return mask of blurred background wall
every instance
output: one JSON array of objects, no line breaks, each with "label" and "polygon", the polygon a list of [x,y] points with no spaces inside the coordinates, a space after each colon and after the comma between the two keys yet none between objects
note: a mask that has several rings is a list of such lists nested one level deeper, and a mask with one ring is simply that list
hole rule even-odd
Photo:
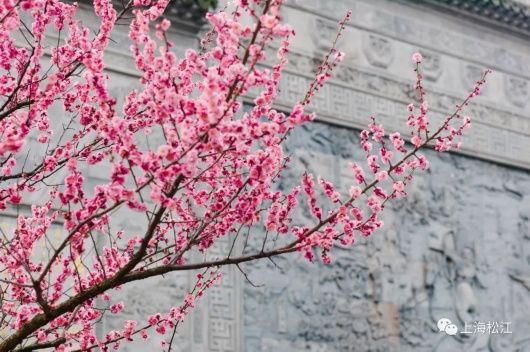
[{"label": "blurred background wall", "polygon": [[[303,96],[314,69],[334,39],[338,21],[349,8],[354,14],[338,47],[348,55],[331,81],[320,93],[312,107],[318,114],[319,122],[305,126],[290,137],[287,147],[294,159],[280,188],[294,184],[306,168],[329,179],[345,191],[352,180],[347,162],[362,159],[357,140],[358,128],[366,126],[372,114],[389,129],[405,132],[406,105],[414,100],[411,54],[419,50],[425,58],[423,65],[432,120],[439,120],[452,111],[488,67],[494,70],[481,97],[467,110],[475,121],[460,153],[440,155],[432,151],[426,152],[432,161],[430,171],[417,177],[405,200],[393,203],[387,211],[385,228],[366,240],[360,238],[353,250],[335,249],[332,265],[309,264],[296,255],[244,266],[254,287],[234,268],[228,268],[221,285],[213,288],[180,331],[177,350],[222,352],[253,351],[490,351],[495,352],[530,351],[530,173],[530,112],[528,107],[530,70],[530,10],[528,1],[474,0],[405,1],[371,0],[291,0],[284,9],[285,20],[294,25],[296,32],[291,60],[281,83],[281,95],[277,108],[286,109]],[[119,294],[135,304],[127,308],[125,319],[135,318],[179,304],[188,282],[187,276],[176,276],[170,280],[141,282]],[[118,97],[138,83],[133,61],[128,54],[127,27],[116,33],[107,57],[113,93]],[[204,29],[199,19],[188,14],[174,7],[172,34],[178,52],[196,45]],[[465,325],[474,323],[505,323],[511,332],[460,334]],[[454,337],[438,330],[437,320],[447,317],[460,329]],[[130,351],[159,350],[157,338],[128,347]],[[82,4],[81,16],[86,24],[95,23],[90,4]],[[106,329],[123,326],[123,316],[102,322]],[[108,171],[91,168],[88,172],[95,182]],[[115,221],[133,229],[135,224],[125,216]],[[304,221],[308,214],[297,214],[297,221]]]}]

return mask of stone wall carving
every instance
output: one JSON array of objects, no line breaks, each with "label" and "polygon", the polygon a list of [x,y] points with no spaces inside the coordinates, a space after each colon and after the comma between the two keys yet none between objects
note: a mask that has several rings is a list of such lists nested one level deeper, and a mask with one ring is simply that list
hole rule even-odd
[{"label": "stone wall carving", "polygon": [[394,57],[394,52],[393,45],[392,41],[387,38],[373,34],[367,34],[363,39],[363,46],[365,54],[369,62],[374,66],[383,68],[387,68],[391,64]]},{"label": "stone wall carving", "polygon": [[[400,129],[404,122],[406,104],[414,100],[411,53],[419,49],[425,56],[424,67],[433,119],[442,119],[480,75],[483,68],[491,67],[497,71],[483,97],[468,109],[474,120],[473,133],[467,137],[463,154],[488,160],[481,161],[458,154],[432,155],[432,172],[417,179],[406,200],[395,203],[387,214],[385,230],[366,241],[360,239],[353,250],[336,249],[332,266],[310,265],[295,255],[276,260],[278,267],[267,261],[245,265],[251,279],[266,286],[257,289],[246,283],[237,270],[228,268],[221,285],[213,289],[179,331],[177,351],[221,351],[226,352],[253,351],[464,351],[479,352],[530,351],[530,205],[530,177],[529,172],[498,165],[506,164],[530,169],[530,114],[527,109],[530,50],[523,44],[506,36],[501,43],[494,31],[483,33],[457,20],[436,15],[396,1],[374,0],[292,0],[285,10],[290,20],[310,34],[302,38],[303,46],[295,47],[286,73],[282,78],[278,109],[287,109],[304,95],[318,58],[333,39],[335,22],[348,8],[353,10],[353,18],[341,43],[348,56],[329,84],[322,89],[312,106],[322,122],[330,122],[341,127],[316,122],[291,135],[289,150],[294,153],[293,165],[280,188],[292,183],[306,167],[330,179],[344,191],[351,182],[346,161],[359,158],[355,128],[364,126],[372,113],[390,129]],[[191,277],[177,275],[169,280],[142,282],[119,293],[135,303],[127,309],[125,318],[136,318],[181,302],[182,295],[191,283]],[[449,337],[438,332],[435,321],[445,316],[462,327],[462,322],[474,319],[512,322],[513,335],[481,335]],[[110,86],[117,94],[133,85],[136,78],[131,58],[126,55],[127,35],[119,32],[108,57],[108,70],[112,72]],[[197,43],[195,36],[174,30],[178,52]],[[130,345],[127,350],[159,350],[157,338],[149,342]],[[123,320],[109,317],[101,328],[121,327]],[[88,170],[94,182],[101,173],[97,170]],[[305,221],[308,214],[299,213],[296,220]],[[85,7],[87,23],[92,17]],[[126,217],[115,220],[126,225]]]},{"label": "stone wall carving", "polygon": [[314,54],[316,58],[326,53],[329,48],[332,44],[336,34],[337,26],[336,22],[327,20],[327,19],[317,17],[313,20],[315,20],[314,27],[319,29],[311,33],[313,39],[315,50]]},{"label": "stone wall carving", "polygon": [[[208,293],[208,324],[206,333],[208,334],[208,346],[203,351],[220,352],[240,351],[241,327],[240,321],[241,307],[240,283],[241,279],[240,272],[234,267],[224,268],[223,280],[217,285],[211,288]],[[218,248],[209,255],[224,257],[230,252],[231,242],[225,241],[218,243]]]},{"label": "stone wall carving", "polygon": [[[469,114],[477,120],[474,140],[463,151],[468,154],[526,168],[530,167],[530,151],[525,147],[530,131],[530,114],[525,111],[530,72],[522,63],[530,60],[530,49],[514,40],[507,45],[505,38],[491,33],[484,34],[476,29],[466,27],[467,23],[449,18],[442,18],[445,27],[451,28],[442,30],[426,20],[436,17],[437,13],[421,12],[416,8],[384,0],[369,1],[365,0],[327,1],[293,1],[285,10],[286,17],[294,23],[307,22],[306,30],[311,40],[303,40],[303,47],[293,47],[290,66],[291,77],[285,77],[285,89],[279,108],[286,108],[302,97],[308,80],[322,56],[322,52],[331,44],[337,26],[333,16],[339,17],[351,8],[354,15],[339,46],[347,52],[346,60],[339,68],[331,85],[322,90],[315,102],[315,108],[322,120],[354,127],[364,126],[368,113],[378,113],[392,121],[404,111],[402,107],[413,99],[411,86],[413,78],[410,54],[419,49],[425,56],[424,69],[431,104],[439,118],[448,112],[473,85],[485,68],[492,67],[495,71],[484,91],[484,95],[473,106]],[[108,70],[135,77],[133,60],[127,53],[128,41],[126,33],[118,31],[108,54]],[[186,34],[178,31],[172,32],[177,44],[175,50],[181,55],[185,48],[198,44],[194,33]],[[85,9],[88,24],[94,15]],[[495,141],[493,147],[489,140]]]},{"label": "stone wall carving", "polygon": [[530,96],[529,86],[529,82],[520,78],[511,76],[505,76],[505,85],[504,90],[506,98],[515,105],[524,109]]},{"label": "stone wall carving", "polygon": [[[454,16],[446,16],[431,10],[416,6],[409,6],[384,0],[333,0],[329,1],[309,0],[307,1],[297,1],[292,4],[293,8],[299,11],[323,14],[338,21],[349,8],[353,11],[351,26],[377,32],[381,34],[417,45],[428,49],[474,60],[479,62],[485,66],[525,77],[530,77],[530,68],[523,63],[528,62],[530,54],[523,44],[515,50],[507,48],[505,40],[496,38],[494,30],[484,33],[484,29],[465,21],[454,20]],[[325,11],[324,7],[333,7],[333,11]]]},{"label": "stone wall carving", "polygon": [[[422,50],[423,59],[422,63],[422,67],[424,75],[427,80],[433,81],[437,81],[442,73],[442,62],[441,55],[435,52],[427,50]],[[468,87],[470,86],[465,86]]]},{"label": "stone wall carving", "polygon": [[[464,157],[441,155],[429,151],[432,172],[416,179],[406,200],[394,203],[385,218],[385,229],[366,240],[360,239],[352,250],[335,249],[332,265],[310,264],[295,255],[279,260],[280,271],[268,262],[246,265],[251,280],[266,285],[260,288],[244,285],[244,351],[437,351],[441,352],[470,351],[526,351],[530,349],[530,321],[525,313],[530,309],[530,238],[527,212],[514,217],[514,209],[529,207],[525,203],[530,195],[530,173]],[[293,153],[293,168],[280,186],[287,188],[306,167],[313,172],[325,175],[341,186],[351,181],[351,175],[334,172],[348,159],[362,159],[356,148],[358,140],[355,132],[317,122],[294,134],[289,142],[289,152]],[[437,330],[436,321],[445,316],[462,328],[465,322],[482,321],[511,322],[512,334],[479,334],[449,336]],[[307,214],[299,213],[296,221],[310,221]]]},{"label": "stone wall carving", "polygon": [[[241,316],[242,312],[241,281],[240,272],[234,267],[225,267],[223,271],[223,279],[219,284],[211,288],[205,296],[200,301],[185,322],[179,327],[173,347],[174,352],[228,352],[243,351],[241,344],[243,326]],[[157,312],[167,312],[172,307],[181,305],[185,295],[192,287],[195,282],[195,272],[186,274],[170,274],[163,278],[155,278],[133,284],[113,294],[113,303],[121,301],[128,302],[124,311],[116,316],[106,315],[100,327],[100,331],[108,331],[122,328],[125,320],[145,321],[146,317]],[[160,351],[160,341],[168,336],[162,336],[152,332],[150,340],[145,341],[139,338],[134,341],[123,346],[123,351]],[[220,242],[209,255],[212,261],[215,257],[225,256],[231,249],[227,242]],[[128,228],[125,222],[120,228]],[[197,253],[197,260],[203,258]],[[126,220],[123,216],[119,219]],[[154,287],[157,289],[145,289]]]},{"label": "stone wall carving", "polygon": [[[365,125],[368,118],[371,114],[377,115],[378,119],[390,127],[398,129],[403,128],[405,116],[405,108],[409,101],[413,100],[411,82],[400,81],[350,67],[343,69],[339,69],[338,77],[352,78],[349,87],[345,87],[334,81],[323,88],[319,93],[312,106],[318,113],[320,119],[340,123],[354,127],[360,127]],[[530,149],[525,148],[528,135],[522,133],[530,127],[530,119],[485,105],[476,104],[470,107],[469,114],[475,118],[475,129],[468,139],[463,152],[472,155],[494,160],[504,163],[526,167],[530,166]],[[282,78],[281,84],[282,88],[279,103],[288,107],[292,101],[296,101],[309,84],[310,79],[303,76],[287,73]],[[431,92],[429,98],[433,112],[431,118],[440,120],[461,100],[452,95]]]}]

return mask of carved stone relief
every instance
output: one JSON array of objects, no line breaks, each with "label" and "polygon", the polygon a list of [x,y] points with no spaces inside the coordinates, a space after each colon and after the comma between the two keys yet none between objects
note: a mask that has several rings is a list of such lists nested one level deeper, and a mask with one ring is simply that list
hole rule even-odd
[{"label": "carved stone relief", "polygon": [[[449,155],[440,156],[429,150],[432,174],[416,177],[407,199],[394,203],[385,215],[385,229],[366,240],[359,238],[353,249],[335,248],[332,265],[310,264],[296,255],[282,258],[276,267],[268,263],[256,263],[245,266],[250,279],[264,285],[261,289],[244,284],[244,351],[414,351],[465,352],[527,351],[530,347],[530,321],[526,313],[530,308],[530,241],[528,216],[523,210],[518,218],[513,218],[513,210],[523,206],[530,193],[530,177],[527,173],[468,158]],[[289,187],[305,169],[318,173],[322,172],[341,187],[352,180],[346,172],[332,173],[351,158],[361,160],[362,156],[356,148],[357,138],[352,131],[320,123],[316,123],[294,133],[289,142],[289,152],[293,154],[293,170],[287,170],[285,179],[279,187]],[[511,321],[512,334],[477,334],[449,336],[437,330],[436,321],[445,316],[463,329],[466,322],[481,321]],[[294,221],[310,221],[309,214],[300,212]]]},{"label": "carved stone relief", "polygon": [[[343,72],[343,76],[355,73],[357,77],[356,84],[362,91],[353,90],[340,86],[335,86],[335,81],[329,84],[322,89],[312,105],[313,109],[318,112],[320,118],[343,123],[352,126],[364,126],[369,115],[376,114],[381,121],[390,127],[398,129],[402,127],[404,120],[400,120],[401,115],[404,119],[406,104],[414,99],[410,82],[403,82],[366,72],[351,69]],[[527,136],[523,133],[528,130],[530,120],[522,116],[515,115],[491,107],[478,104],[469,107],[468,113],[476,120],[474,132],[468,136],[464,152],[502,162],[526,167],[530,166],[530,149],[524,147]],[[285,73],[281,81],[281,90],[278,103],[289,107],[291,101],[297,101],[309,84],[310,79],[301,76]],[[461,100],[447,94],[430,94],[430,100],[433,112],[430,117],[435,120],[440,120]],[[373,93],[382,94],[389,98],[399,99],[402,103],[373,95]],[[500,126],[506,119],[507,113],[510,117],[511,125]]]},{"label": "carved stone relief", "polygon": [[336,36],[337,27],[337,23],[320,17],[315,17],[314,20],[315,21],[314,26],[315,30],[311,34],[314,43],[315,51],[315,57],[320,58],[322,54],[327,52],[331,46]]},{"label": "carved stone relief", "polygon": [[[352,25],[376,31],[381,34],[399,38],[423,47],[457,56],[465,55],[465,60],[479,60],[482,65],[510,73],[530,77],[530,69],[522,63],[529,61],[529,55],[525,48],[515,51],[496,43],[504,43],[503,37],[493,35],[489,38],[481,32],[480,28],[469,31],[463,31],[468,28],[467,23],[456,20],[454,22],[444,17],[443,22],[438,21],[431,23],[427,22],[434,17],[438,18],[436,12],[425,11],[425,9],[412,9],[404,5],[397,12],[394,7],[385,8],[379,1],[345,0],[333,0],[325,2],[334,4],[337,9],[354,8],[354,21]],[[320,1],[298,1],[296,6],[318,11]],[[338,21],[343,12],[334,11],[330,13]],[[442,22],[445,26],[453,26],[453,28],[439,28]]]},{"label": "carved stone relief", "polygon": [[[179,332],[178,351],[276,351],[416,351],[465,352],[530,351],[530,240],[528,199],[530,195],[529,173],[453,154],[440,156],[427,151],[432,160],[430,174],[416,179],[406,200],[393,203],[386,216],[384,230],[367,240],[359,239],[354,249],[336,248],[333,265],[309,264],[295,255],[277,259],[275,265],[267,261],[246,265],[250,278],[265,287],[254,288],[242,278],[237,269],[229,268],[220,286],[214,288]],[[390,129],[400,128],[406,116],[406,104],[414,100],[413,81],[398,78],[391,70],[402,48],[397,36],[429,50],[419,49],[424,55],[424,72],[427,80],[432,119],[442,119],[458,102],[462,88],[469,89],[482,74],[484,66],[491,64],[513,74],[505,76],[505,98],[517,108],[506,107],[497,100],[477,101],[467,110],[474,119],[473,133],[466,137],[464,153],[526,168],[530,168],[530,117],[519,109],[526,105],[528,68],[520,66],[527,57],[517,52],[499,51],[495,44],[429,25],[417,19],[378,8],[367,1],[291,1],[293,7],[309,7],[320,13],[335,13],[334,7],[355,7],[354,25],[364,28],[361,47],[355,55],[365,55],[369,65],[340,65],[330,83],[321,90],[312,107],[322,120],[353,127],[364,126],[372,113]],[[286,179],[279,187],[291,186],[306,169],[329,178],[345,192],[351,180],[346,163],[353,158],[361,160],[355,130],[316,122],[292,134],[288,148],[294,154],[293,167],[285,171]],[[124,318],[135,318],[180,302],[190,282],[188,277],[180,276],[168,281],[143,283],[119,293],[134,303]],[[278,109],[287,108],[302,97],[310,81],[316,62],[313,57],[293,53],[286,73],[282,78]],[[460,324],[474,319],[512,321],[514,334],[509,335],[450,337],[438,332],[435,321],[442,316]],[[327,18],[312,16],[316,30],[305,52],[317,54],[328,48],[337,24]],[[449,92],[439,87],[450,69],[461,70],[461,81]],[[458,53],[473,61],[461,60],[442,72],[442,67]],[[110,317],[105,328],[120,328],[124,320]],[[156,338],[151,345],[131,345],[130,350],[159,347]],[[308,212],[296,214],[296,221],[308,221]],[[94,169],[89,176],[95,179],[99,173]],[[156,293],[145,289],[156,284]]]},{"label": "carved stone relief", "polygon": [[382,68],[387,68],[392,62],[394,57],[394,53],[393,42],[388,38],[380,36],[373,34],[368,34],[363,37],[363,49],[366,56],[369,62],[374,66]]},{"label": "carved stone relief", "polygon": [[506,98],[512,103],[518,107],[523,108],[525,107],[530,97],[529,81],[512,76],[505,75],[504,90]]},{"label": "carved stone relief", "polygon": [[441,55],[435,52],[427,50],[420,50],[423,56],[422,67],[422,71],[426,79],[436,82],[439,78],[442,73]]},{"label": "carved stone relief", "polygon": [[[240,305],[241,307],[240,282],[241,278],[240,273],[234,266],[224,268],[223,273],[223,278],[219,284],[212,287],[208,292],[207,319],[206,333],[208,336],[208,346],[202,349],[203,351],[222,352],[240,351],[241,328]],[[218,243],[215,251],[209,252],[213,259],[214,256],[225,257],[230,251],[232,243],[227,240]]]},{"label": "carved stone relief", "polygon": [[461,74],[462,82],[462,87],[466,92],[472,89],[477,81],[481,78],[485,71],[487,67],[483,67],[470,63],[462,62],[461,70],[462,70]]}]

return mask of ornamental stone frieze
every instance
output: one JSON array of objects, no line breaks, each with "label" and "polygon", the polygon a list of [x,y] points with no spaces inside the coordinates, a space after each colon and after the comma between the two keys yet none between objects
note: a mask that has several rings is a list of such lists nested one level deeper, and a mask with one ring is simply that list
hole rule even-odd
[{"label": "ornamental stone frieze", "polygon": [[442,57],[439,53],[427,50],[422,50],[423,59],[422,64],[422,71],[424,75],[427,80],[435,82],[439,79],[443,69]]},{"label": "ornamental stone frieze", "polygon": [[[530,136],[530,112],[525,111],[528,77],[521,63],[530,58],[528,48],[516,39],[509,41],[498,33],[482,31],[471,25],[464,31],[456,32],[459,27],[464,28],[468,24],[461,19],[441,18],[448,29],[443,31],[435,23],[441,19],[431,13],[421,16],[416,7],[384,1],[349,1],[333,2],[336,6],[333,16],[337,17],[347,5],[353,8],[354,15],[338,47],[346,53],[346,59],[336,72],[331,84],[322,90],[313,105],[321,120],[356,127],[363,127],[369,114],[380,113],[380,120],[397,127],[405,114],[404,106],[415,99],[412,87],[414,76],[410,55],[417,50],[425,56],[422,69],[427,80],[426,87],[433,118],[440,119],[458,103],[462,94],[470,90],[488,67],[492,67],[494,71],[479,100],[467,111],[475,122],[474,127],[475,131],[466,149],[462,151],[466,154],[526,168],[530,167],[530,155],[527,146]],[[326,12],[319,1],[293,2],[285,12],[286,19],[300,24],[299,35],[294,42],[288,76],[284,77],[282,95],[285,109],[294,100],[302,96],[318,60],[304,34],[318,32],[317,22],[331,20],[331,16],[321,19]],[[438,19],[427,22],[429,16]]]},{"label": "ornamental stone frieze", "polygon": [[506,75],[504,84],[504,91],[506,99],[515,105],[522,108],[526,107],[528,100],[530,97],[529,84],[528,80],[518,78],[514,76]]},{"label": "ornamental stone frieze", "polygon": [[313,43],[315,49],[314,54],[317,57],[325,54],[329,49],[332,44],[336,34],[337,25],[336,21],[333,21],[317,17],[313,19],[315,20],[314,28],[319,30],[312,31],[311,35]]},{"label": "ornamental stone frieze", "polygon": [[[330,82],[329,87],[324,87],[312,106],[319,114],[319,119],[354,127],[363,127],[370,113],[375,115],[390,126],[398,128],[404,118],[406,105],[415,99],[412,87],[412,80],[402,79],[383,74],[370,68],[343,64],[336,72],[336,78]],[[524,147],[526,138],[530,138],[530,119],[519,112],[519,107],[501,108],[495,102],[484,100],[469,107],[468,112],[475,120],[475,129],[465,153],[506,163],[527,167],[529,166],[530,151]],[[314,67],[313,57],[293,54],[287,69],[288,73],[282,79],[280,103],[287,110],[291,102],[299,99],[310,82],[311,72]],[[434,82],[428,86],[428,96],[433,117],[440,119],[457,104],[460,103],[459,92],[464,86],[473,87],[474,75],[480,77],[483,71],[481,67],[471,64],[463,63],[456,67],[462,74],[456,92],[439,90]],[[490,93],[492,89],[486,89],[486,93]],[[491,146],[488,141],[495,141]]]},{"label": "ornamental stone frieze", "polygon": [[393,42],[392,40],[384,37],[369,33],[368,33],[363,36],[363,49],[366,56],[371,65],[382,68],[388,68],[392,62],[394,57],[394,53]]},{"label": "ornamental stone frieze", "polygon": [[[486,352],[525,351],[529,349],[530,273],[530,113],[528,109],[530,46],[521,39],[465,19],[430,10],[409,1],[359,0],[291,0],[284,10],[284,17],[298,30],[289,64],[281,80],[281,93],[276,108],[285,111],[303,97],[319,60],[334,39],[336,22],[351,7],[354,15],[338,46],[347,56],[330,81],[319,93],[311,108],[317,112],[319,121],[301,128],[290,136],[286,152],[292,155],[292,167],[285,171],[286,179],[279,187],[291,187],[306,169],[333,182],[343,192],[352,181],[347,166],[351,160],[363,160],[355,128],[364,127],[372,114],[389,129],[399,129],[407,118],[406,105],[416,99],[413,91],[414,75],[410,54],[419,50],[424,56],[423,68],[432,120],[443,119],[488,66],[495,71],[481,97],[467,110],[474,122],[462,152],[440,156],[428,150],[434,173],[418,178],[411,187],[407,200],[393,204],[385,219],[386,231],[376,234],[368,241],[360,239],[352,250],[337,249],[331,266],[317,268],[295,257],[281,257],[274,263],[267,261],[241,266],[252,282],[264,287],[252,287],[235,267],[226,270],[221,286],[214,287],[177,334],[179,352],[357,351]],[[144,282],[118,293],[131,303],[124,318],[135,319],[169,307],[182,300],[182,292],[192,284],[193,276],[177,275],[170,280]],[[107,57],[111,91],[117,95],[136,84],[137,76],[128,48],[127,34],[125,28],[117,31]],[[467,319],[511,321],[514,327],[514,335],[474,336],[468,339],[443,338],[436,328],[436,319],[446,317],[460,323]],[[198,36],[175,25],[169,32],[180,56],[186,48],[198,46]],[[154,339],[147,343],[137,341],[128,350],[159,350],[158,342]],[[136,229],[129,219],[118,213],[113,216],[119,227]],[[102,323],[106,329],[122,327],[123,320],[110,318]],[[90,8],[84,4],[80,15],[88,25],[93,19]],[[87,174],[95,183],[105,170],[93,168]],[[296,214],[296,222],[308,221],[308,214]],[[219,253],[231,250],[221,243]],[[520,170],[502,165],[518,166]]]},{"label": "ornamental stone frieze", "polygon": [[[433,151],[427,151],[432,161],[433,174],[417,178],[411,187],[406,200],[392,204],[384,219],[386,230],[367,239],[359,238],[353,249],[335,251],[333,265],[309,268],[302,258],[281,257],[275,265],[267,262],[245,264],[243,268],[253,282],[264,286],[244,285],[244,351],[348,351],[494,352],[525,351],[530,347],[530,322],[526,313],[530,307],[530,239],[527,201],[530,196],[530,177],[527,172],[499,166],[493,163],[455,155],[440,156]],[[280,187],[289,187],[296,182],[302,169],[320,175],[342,187],[351,182],[351,175],[346,171],[350,159],[361,160],[364,153],[358,149],[358,135],[349,129],[317,122],[293,133],[287,149],[292,157],[292,168],[287,169]],[[478,334],[456,338],[447,337],[436,328],[436,321],[442,317],[448,318],[462,328],[464,321],[507,321],[512,323],[513,334]],[[310,214],[297,214],[294,222],[308,221]]]},{"label": "ornamental stone frieze", "polygon": [[[335,19],[324,15],[337,16],[349,6],[354,14],[338,47],[346,52],[346,58],[337,71],[330,85],[325,87],[316,98],[314,106],[321,120],[356,127],[364,126],[370,113],[379,113],[382,121],[389,121],[390,126],[398,126],[397,119],[405,115],[404,106],[415,99],[412,94],[413,72],[409,54],[418,50],[425,55],[424,69],[429,101],[434,113],[433,118],[440,118],[459,102],[457,98],[470,89],[486,67],[493,67],[494,72],[487,87],[468,113],[476,120],[475,132],[463,153],[513,165],[530,168],[530,151],[525,146],[530,135],[530,114],[524,110],[528,78],[521,63],[530,51],[515,40],[503,46],[494,33],[483,34],[475,28],[460,32],[441,30],[425,20],[430,14],[420,16],[416,8],[381,0],[367,1],[331,1],[335,9],[331,12],[322,1],[293,2],[283,10],[287,21],[296,24],[297,36],[294,41],[288,74],[282,79],[282,102],[278,107],[284,109],[302,97],[310,77],[327,47],[334,39]],[[125,32],[118,31],[114,37],[115,44],[108,54],[108,69],[133,78],[135,73],[133,60],[126,49],[128,40]],[[186,47],[196,47],[198,39],[195,35],[173,28],[172,35],[179,44],[175,49],[181,56]],[[457,19],[446,18],[456,30],[467,23]],[[399,6],[399,11],[392,11],[394,6]],[[86,17],[92,16],[87,8]],[[467,51],[472,51],[477,55],[470,55]],[[117,81],[115,90],[121,86]],[[384,6],[377,6],[380,1]]]},{"label": "ornamental stone frieze", "polygon": [[[492,27],[478,25],[473,20],[459,17],[441,12],[433,11],[419,5],[403,0],[394,1],[378,0],[334,0],[328,1],[309,0],[292,2],[291,7],[300,13],[324,17],[337,22],[348,9],[354,11],[350,26],[385,35],[410,44],[476,62],[493,69],[509,72],[526,77],[530,77],[530,66],[526,64],[530,58],[530,49],[525,43],[525,39],[497,31]],[[325,11],[325,7],[333,6],[334,11]]]}]

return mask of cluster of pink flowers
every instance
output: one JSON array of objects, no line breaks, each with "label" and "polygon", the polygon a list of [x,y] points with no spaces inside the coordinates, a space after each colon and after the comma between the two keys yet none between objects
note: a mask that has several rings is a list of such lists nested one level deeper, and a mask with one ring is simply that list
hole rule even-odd
[{"label": "cluster of pink flowers", "polygon": [[[78,5],[54,0],[6,1],[0,8],[0,144],[0,210],[36,202],[29,213],[20,212],[16,228],[0,240],[0,267],[2,291],[0,329],[8,335],[0,342],[0,351],[12,350],[24,343],[38,349],[45,344],[59,351],[98,348],[105,351],[137,336],[147,339],[149,330],[167,337],[189,313],[199,297],[220,280],[220,274],[212,268],[298,251],[311,261],[319,254],[324,263],[330,263],[335,244],[354,245],[356,235],[368,236],[383,225],[380,214],[388,200],[403,196],[415,170],[428,168],[428,161],[417,150],[432,143],[439,152],[460,147],[459,137],[470,127],[470,119],[461,115],[468,102],[479,94],[484,78],[437,131],[429,131],[428,108],[418,65],[416,86],[421,104],[409,107],[410,149],[397,131],[388,135],[373,117],[368,129],[361,132],[361,146],[366,153],[367,168],[352,164],[352,185],[348,195],[342,195],[330,181],[305,173],[299,186],[288,192],[277,191],[276,182],[290,162],[281,145],[292,130],[316,117],[306,108],[345,56],[335,48],[351,13],[340,22],[336,38],[302,99],[286,114],[275,109],[281,74],[287,63],[293,29],[280,21],[281,0],[237,0],[232,9],[206,15],[212,27],[199,52],[190,48],[182,58],[174,54],[167,32],[171,23],[162,17],[169,0],[133,0],[122,12],[115,9],[112,0],[94,0],[94,10],[100,22],[95,33],[75,18]],[[109,331],[104,337],[97,338],[94,325],[106,314],[120,314],[128,302],[113,302],[112,293],[127,283],[175,271],[205,269],[181,304],[140,321],[125,321],[122,330]],[[139,88],[129,91],[122,107],[109,90],[104,57],[114,28],[124,15],[132,16],[129,33],[132,54],[139,76]],[[233,243],[241,236],[260,236],[249,232],[259,226],[263,227],[263,250],[249,255],[232,253],[214,262],[193,262],[192,249],[207,253],[221,238]],[[140,232],[114,228],[111,218],[119,210],[134,218],[141,217],[147,225]],[[50,49],[50,64],[44,66],[44,32],[61,32],[56,46]],[[315,223],[295,224],[291,215],[306,203]],[[267,233],[282,235],[289,245],[270,249]],[[244,95],[255,95],[254,106],[246,112],[240,99]],[[87,168],[97,168],[105,173],[93,181],[84,174]],[[20,31],[27,34],[28,45],[19,46],[15,38]],[[64,232],[55,240],[49,228],[56,223]],[[96,305],[97,297],[110,304],[106,311]],[[51,116],[51,107],[62,107],[62,113]],[[21,17],[32,19],[30,27],[22,23]],[[413,61],[419,65],[422,55],[414,54]],[[24,148],[34,142],[41,148]],[[307,202],[298,202],[304,192]],[[269,47],[278,48],[270,56]],[[164,339],[163,348],[172,343]],[[95,243],[106,243],[101,249]]]},{"label": "cluster of pink flowers", "polygon": [[[322,217],[321,209],[324,205],[319,203],[313,189],[312,175],[306,173],[302,180],[310,209],[319,224],[315,227],[296,228],[295,233],[298,238],[298,247],[310,261],[314,260],[314,248],[320,248],[323,263],[330,263],[329,253],[335,242],[340,240],[342,244],[349,245],[355,243],[355,232],[366,237],[384,225],[379,216],[389,200],[406,196],[406,186],[412,181],[415,170],[425,170],[430,166],[426,157],[418,151],[428,145],[441,152],[460,147],[461,142],[457,140],[471,126],[469,116],[462,117],[463,108],[469,104],[470,100],[478,96],[481,87],[485,82],[485,77],[490,71],[486,71],[462,104],[457,106],[455,112],[451,115],[434,131],[429,131],[428,108],[419,65],[422,59],[421,54],[415,53],[412,60],[416,65],[417,79],[415,86],[419,101],[419,113],[414,115],[415,107],[412,103],[407,108],[408,113],[407,124],[411,128],[410,137],[412,148],[406,149],[406,143],[399,132],[394,132],[387,135],[382,125],[376,123],[375,117],[371,117],[371,122],[366,130],[360,132],[360,144],[366,155],[366,163],[373,176],[367,178],[362,167],[356,163],[352,164],[353,178],[359,186],[352,186],[349,193],[350,198],[334,211],[330,211],[327,217]],[[319,181],[331,203],[338,203],[341,195],[334,191],[332,184],[319,178]],[[342,231],[337,230],[338,223],[342,224]],[[364,196],[364,203],[360,200],[360,196]]]},{"label": "cluster of pink flowers", "polygon": [[305,173],[303,179],[303,189],[308,198],[308,205],[311,212],[319,221],[322,217],[322,211],[317,205],[317,198],[316,193],[314,189],[314,183],[312,174]]}]

